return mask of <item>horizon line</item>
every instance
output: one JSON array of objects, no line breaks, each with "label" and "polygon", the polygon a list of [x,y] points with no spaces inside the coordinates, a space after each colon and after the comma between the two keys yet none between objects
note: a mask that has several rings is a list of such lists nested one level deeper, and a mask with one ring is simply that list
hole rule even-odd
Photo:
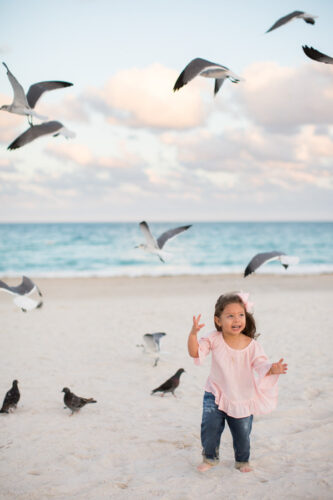
[{"label": "horizon line", "polygon": [[138,224],[143,220],[149,220],[149,223],[181,223],[186,221],[191,224],[210,223],[333,223],[333,219],[290,219],[292,220],[284,219],[236,219],[220,220],[208,219],[202,220],[180,219],[177,220],[173,219],[147,219],[141,218],[140,221],[131,219],[125,220],[51,220],[42,221],[44,220],[23,221],[0,221],[0,225],[15,224],[134,224]]}]

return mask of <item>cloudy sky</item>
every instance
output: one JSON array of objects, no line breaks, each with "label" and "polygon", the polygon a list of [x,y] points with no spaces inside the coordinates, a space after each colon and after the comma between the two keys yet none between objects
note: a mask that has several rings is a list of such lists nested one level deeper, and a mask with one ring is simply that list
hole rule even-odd
[{"label": "cloudy sky", "polygon": [[[0,111],[0,222],[31,221],[148,221],[259,220],[333,220],[333,67],[307,59],[301,45],[309,45],[333,57],[332,28],[333,4],[331,0],[274,1],[260,0],[59,0],[9,0],[1,2],[0,56],[25,89],[33,82],[53,79],[73,82],[75,86],[45,94],[36,107],[38,112],[60,121],[77,134],[75,139],[47,136],[14,151],[7,151],[8,144],[27,128],[26,118]],[[179,72],[196,56],[225,65],[245,79],[236,85],[228,79],[214,99],[212,79],[197,78],[174,94],[172,89]],[[296,19],[271,33],[264,33],[277,19],[297,9],[319,16],[314,26]],[[10,103],[13,94],[4,68],[0,67],[0,105]]]}]

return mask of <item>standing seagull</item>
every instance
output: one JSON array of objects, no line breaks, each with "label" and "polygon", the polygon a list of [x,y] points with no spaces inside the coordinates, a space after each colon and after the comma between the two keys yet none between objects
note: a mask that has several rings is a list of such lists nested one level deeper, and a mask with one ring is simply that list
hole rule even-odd
[{"label": "standing seagull", "polygon": [[11,287],[1,280],[0,281],[0,290],[7,292],[15,296],[14,301],[15,305],[21,308],[23,312],[36,308],[40,308],[44,302],[41,300],[34,300],[27,297],[35,292],[42,298],[42,294],[39,289],[29,277],[23,276],[20,285]]},{"label": "standing seagull", "polygon": [[18,381],[14,380],[11,388],[6,394],[3,403],[1,410],[0,408],[0,413],[9,413],[9,410],[16,408],[18,402],[20,398],[20,393],[18,387]]},{"label": "standing seagull", "polygon": [[290,264],[296,264],[299,262],[299,258],[294,256],[287,256],[284,252],[276,251],[269,252],[259,253],[253,257],[247,266],[244,273],[244,277],[245,277],[254,272],[262,265],[267,262],[275,260],[279,260],[286,270]]},{"label": "standing seagull", "polygon": [[237,83],[243,79],[232,72],[226,67],[209,61],[201,58],[195,58],[186,66],[179,76],[173,87],[174,91],[178,90],[189,82],[197,76],[199,75],[203,77],[215,79],[214,95],[216,95],[223,83],[226,78],[229,78],[233,83]]},{"label": "standing seagull", "polygon": [[163,332],[158,332],[154,333],[147,333],[143,335],[143,339],[145,343],[145,345],[141,344],[136,346],[145,348],[144,349],[144,353],[148,354],[152,354],[155,358],[154,367],[157,366],[158,360],[159,362],[159,356],[155,354],[160,352],[160,339],[164,337],[167,334]]},{"label": "standing seagull", "polygon": [[55,137],[59,135],[63,135],[67,138],[74,138],[76,134],[65,127],[61,122],[57,121],[48,121],[50,122],[45,122],[39,125],[32,125],[23,133],[14,140],[6,149],[11,150],[17,149],[42,136],[51,134]]},{"label": "standing seagull", "polygon": [[14,95],[13,102],[9,105],[3,105],[0,109],[12,113],[22,115],[27,115],[29,123],[32,124],[32,116],[42,120],[47,119],[47,117],[37,114],[34,110],[36,103],[44,92],[74,85],[72,83],[61,81],[44,81],[36,83],[30,86],[27,95],[21,85],[10,71],[7,65],[3,61],[3,64],[7,70],[7,75],[13,89]]},{"label": "standing seagull", "polygon": [[178,234],[190,228],[192,225],[183,226],[171,229],[163,233],[155,240],[151,233],[147,222],[143,221],[139,225],[141,229],[146,240],[146,244],[141,244],[136,246],[135,248],[141,248],[144,250],[157,255],[162,262],[166,262],[161,258],[166,256],[166,253],[162,251],[164,244],[170,239],[174,237]]},{"label": "standing seagull", "polygon": [[176,373],[170,378],[165,382],[151,392],[151,395],[157,392],[162,392],[161,396],[164,396],[164,394],[170,392],[175,396],[174,392],[175,390],[178,386],[180,381],[180,377],[183,372],[185,372],[186,371],[182,368],[178,369]]},{"label": "standing seagull", "polygon": [[82,407],[89,403],[96,403],[97,401],[92,398],[85,398],[77,396],[73,393],[71,392],[69,388],[66,387],[61,391],[65,393],[64,398],[64,402],[67,407],[72,411],[73,416],[74,412],[78,412]]},{"label": "standing seagull", "polygon": [[309,47],[305,45],[306,46],[302,46],[304,53],[310,58],[316,61],[328,64],[333,64],[333,58],[327,55],[320,52],[312,47]]},{"label": "standing seagull", "polygon": [[279,27],[291,21],[292,20],[297,18],[304,19],[305,22],[311,24],[315,24],[315,18],[319,17],[314,15],[308,14],[302,11],[293,11],[293,12],[283,17],[282,17],[273,24],[271,28],[266,31],[266,33],[270,32]]}]

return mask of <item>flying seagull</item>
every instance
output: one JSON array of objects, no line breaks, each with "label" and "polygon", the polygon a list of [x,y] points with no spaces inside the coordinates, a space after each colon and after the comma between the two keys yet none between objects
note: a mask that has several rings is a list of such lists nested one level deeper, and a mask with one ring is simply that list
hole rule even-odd
[{"label": "flying seagull", "polygon": [[267,262],[275,260],[279,260],[286,270],[290,264],[296,264],[299,262],[299,258],[294,256],[287,256],[284,252],[276,251],[269,252],[259,253],[253,257],[247,266],[244,273],[244,277],[245,277],[254,272],[262,265]]},{"label": "flying seagull", "polygon": [[314,15],[308,14],[302,11],[293,11],[293,12],[283,17],[282,17],[273,24],[271,28],[266,31],[266,33],[270,32],[279,27],[291,21],[292,20],[297,18],[304,19],[305,22],[311,24],[315,24],[315,18],[319,17]]},{"label": "flying seagull", "polygon": [[328,64],[333,64],[333,58],[327,55],[320,52],[312,47],[309,47],[305,45],[306,46],[302,46],[304,53],[310,58],[316,61]]},{"label": "flying seagull", "polygon": [[18,381],[14,380],[11,388],[6,394],[3,403],[1,410],[0,408],[0,413],[9,413],[9,410],[11,410],[15,409],[20,398],[20,393],[18,387]]},{"label": "flying seagull", "polygon": [[162,262],[165,262],[163,258],[168,254],[162,251],[163,247],[168,240],[174,237],[178,234],[190,228],[192,225],[183,226],[171,229],[163,233],[155,240],[151,233],[147,222],[141,221],[139,225],[142,232],[146,240],[146,244],[141,244],[136,246],[135,248],[141,248],[146,251],[157,255]]},{"label": "flying seagull", "polygon": [[4,281],[0,280],[0,290],[7,292],[15,296],[14,301],[15,305],[21,308],[23,312],[29,311],[35,308],[40,308],[44,302],[41,299],[37,300],[32,299],[27,296],[37,292],[38,296],[42,298],[42,294],[36,284],[29,278],[23,275],[22,282],[17,286],[8,286]]},{"label": "flying seagull", "polygon": [[34,110],[35,105],[44,92],[66,87],[74,85],[72,83],[61,81],[43,81],[31,85],[26,95],[22,86],[10,71],[7,65],[3,61],[3,64],[7,70],[7,75],[14,92],[13,102],[9,105],[3,105],[0,109],[11,113],[28,116],[29,123],[32,124],[32,117],[34,117],[43,120],[47,119],[47,117],[37,114]]},{"label": "flying seagull", "polygon": [[89,403],[96,403],[97,401],[92,398],[85,398],[77,396],[73,393],[71,392],[69,388],[66,387],[61,391],[65,393],[64,398],[64,402],[67,407],[72,411],[71,415],[75,414],[74,413],[74,412],[78,412],[82,407]]},{"label": "flying seagull", "polygon": [[226,67],[209,61],[201,58],[195,58],[186,66],[179,76],[173,87],[174,91],[178,90],[189,82],[197,76],[199,75],[203,77],[215,79],[214,95],[216,95],[223,83],[226,78],[229,78],[233,83],[237,83],[244,79],[238,76]]},{"label": "flying seagull", "polygon": [[154,356],[155,360],[153,367],[157,366],[158,360],[159,362],[159,357],[156,353],[160,353],[160,339],[164,337],[167,334],[163,332],[157,332],[155,333],[147,333],[143,335],[143,339],[145,343],[145,345],[141,344],[136,346],[139,347],[143,347],[144,351],[144,353],[149,354]]},{"label": "flying seagull", "polygon": [[63,135],[67,138],[74,138],[76,134],[65,127],[61,122],[57,121],[48,121],[50,122],[45,122],[39,125],[32,125],[23,133],[14,140],[6,149],[11,150],[17,149],[29,143],[42,136],[52,134],[54,138],[59,135]]},{"label": "flying seagull", "polygon": [[165,382],[151,392],[151,395],[157,392],[162,392],[161,396],[164,396],[164,394],[170,392],[175,396],[174,392],[175,390],[178,386],[180,381],[180,377],[183,372],[185,372],[186,371],[182,368],[178,369],[176,373]]}]

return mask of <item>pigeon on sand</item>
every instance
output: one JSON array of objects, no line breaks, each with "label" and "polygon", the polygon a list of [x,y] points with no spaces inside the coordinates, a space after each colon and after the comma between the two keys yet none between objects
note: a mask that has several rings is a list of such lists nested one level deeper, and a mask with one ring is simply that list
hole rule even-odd
[{"label": "pigeon on sand", "polygon": [[92,403],[96,403],[97,401],[92,398],[85,398],[77,396],[73,393],[71,392],[69,388],[66,387],[61,391],[65,393],[64,398],[64,402],[67,407],[72,411],[71,415],[78,411],[87,404]]},{"label": "pigeon on sand", "polygon": [[18,381],[14,380],[11,388],[6,394],[3,403],[1,410],[0,408],[0,413],[9,413],[9,411],[15,409],[20,398],[20,393],[18,387]]},{"label": "pigeon on sand", "polygon": [[186,371],[182,368],[179,368],[176,373],[166,381],[158,387],[156,389],[152,390],[151,395],[157,392],[162,392],[161,396],[163,397],[166,393],[170,392],[175,396],[174,392],[175,390],[178,386],[180,382],[180,378],[181,374]]}]

